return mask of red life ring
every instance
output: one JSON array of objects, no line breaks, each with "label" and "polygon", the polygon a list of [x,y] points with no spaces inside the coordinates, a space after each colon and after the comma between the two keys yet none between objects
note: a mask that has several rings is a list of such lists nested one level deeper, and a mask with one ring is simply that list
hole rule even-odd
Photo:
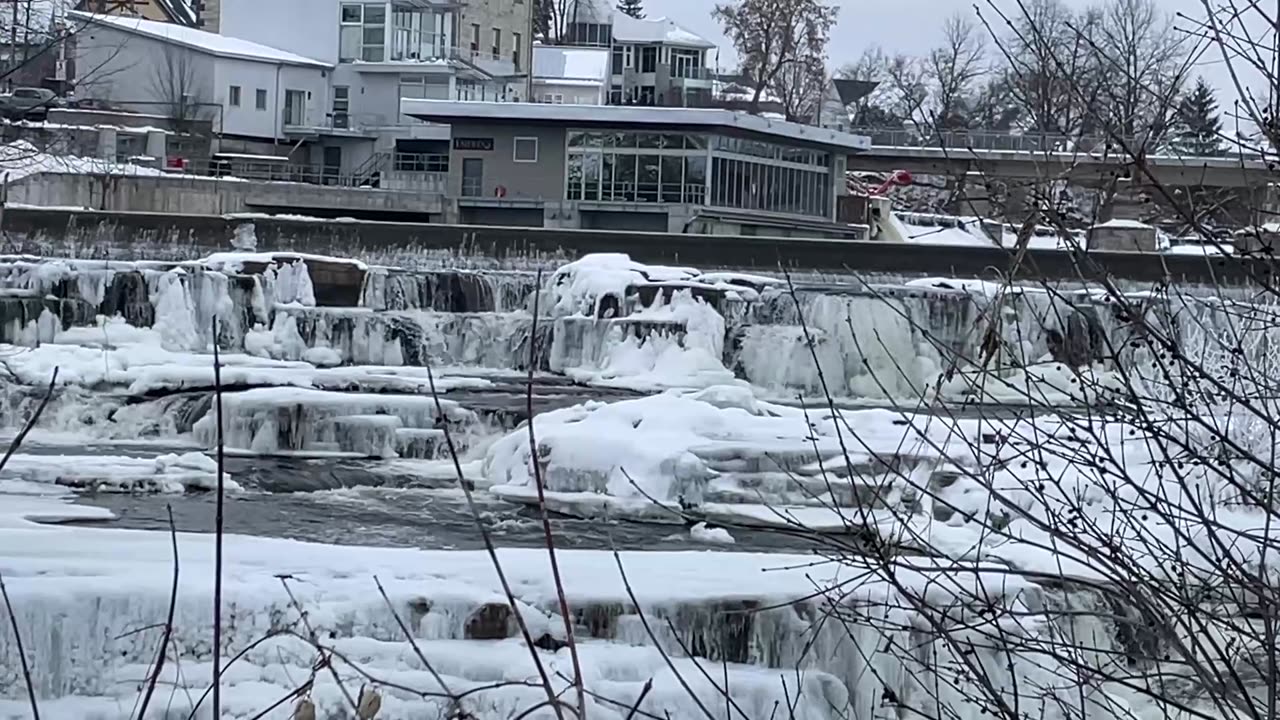
[{"label": "red life ring", "polygon": [[505,197],[507,192],[506,188],[502,185],[498,185],[495,189],[495,196],[499,198]]}]

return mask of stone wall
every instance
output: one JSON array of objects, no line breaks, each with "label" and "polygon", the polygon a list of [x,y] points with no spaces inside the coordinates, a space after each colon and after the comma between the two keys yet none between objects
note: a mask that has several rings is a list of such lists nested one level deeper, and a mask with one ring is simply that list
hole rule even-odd
[{"label": "stone wall", "polygon": [[[541,229],[377,222],[329,222],[272,218],[253,220],[260,251],[291,251],[359,258],[372,263],[416,267],[550,267],[591,252],[624,252],[641,262],[762,272],[778,271],[780,262],[795,270],[911,276],[990,277],[990,269],[1011,266],[1011,252],[998,247],[938,246],[851,241],[588,230]],[[4,212],[2,252],[92,258],[190,260],[215,251],[231,250],[231,236],[246,219],[233,217],[11,209]],[[1085,255],[1062,251],[1033,250],[1018,269],[1022,277],[1062,280],[1109,277],[1150,283],[1168,277],[1175,282],[1240,283],[1269,271],[1269,260],[1090,251]]]},{"label": "stone wall", "polygon": [[216,215],[268,210],[320,213],[332,216],[336,213],[404,213],[419,216],[440,214],[443,210],[443,196],[438,193],[335,187],[299,183],[265,182],[178,175],[134,176],[61,173],[39,173],[12,183],[9,188],[8,202],[25,205],[117,211],[204,215]]}]

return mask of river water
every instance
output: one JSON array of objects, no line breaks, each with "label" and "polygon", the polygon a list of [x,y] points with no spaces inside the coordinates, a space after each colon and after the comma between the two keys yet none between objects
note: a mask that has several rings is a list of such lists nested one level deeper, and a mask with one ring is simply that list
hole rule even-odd
[{"label": "river water", "polygon": [[[245,489],[226,494],[224,525],[226,532],[330,543],[433,549],[480,549],[484,541],[448,462],[409,462],[329,458],[233,457],[226,458],[227,474]],[[592,549],[694,549],[765,552],[801,552],[818,547],[814,539],[775,530],[733,529],[734,544],[692,544],[687,527],[681,522],[661,523],[575,518],[553,514],[551,524],[557,547]],[[215,520],[215,494],[196,491],[181,495],[89,492],[76,495],[76,503],[109,509],[117,519],[91,523],[96,526],[158,530],[168,530],[168,508],[172,508],[176,528],[182,532],[213,532]],[[537,509],[500,500],[481,489],[472,493],[478,514],[498,546],[541,547],[546,543]],[[169,452],[191,452],[191,447],[101,445],[82,447],[27,445],[22,451],[29,454],[93,454],[150,457]]]}]

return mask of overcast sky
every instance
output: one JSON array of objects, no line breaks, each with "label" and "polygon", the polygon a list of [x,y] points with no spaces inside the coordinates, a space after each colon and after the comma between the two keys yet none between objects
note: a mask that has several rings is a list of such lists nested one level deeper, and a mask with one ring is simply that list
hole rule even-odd
[{"label": "overcast sky", "polygon": [[[986,0],[839,0],[840,10],[838,25],[832,34],[829,52],[833,69],[855,60],[865,48],[878,44],[891,54],[898,52],[921,55],[939,43],[944,19],[957,11],[974,14],[975,1],[994,25],[994,16]],[[710,14],[717,0],[643,0],[648,17],[667,16],[720,45],[720,64],[723,69],[731,69],[735,63],[735,57],[730,44],[724,40],[718,24]],[[1181,12],[1190,17],[1203,17],[1202,0],[1157,0],[1160,7],[1171,13]],[[1207,56],[1199,71],[1223,89],[1230,84],[1217,59]],[[1011,16],[1018,6],[1012,0],[993,0]],[[1065,0],[1070,6],[1083,7],[1091,4],[1091,0]]]}]

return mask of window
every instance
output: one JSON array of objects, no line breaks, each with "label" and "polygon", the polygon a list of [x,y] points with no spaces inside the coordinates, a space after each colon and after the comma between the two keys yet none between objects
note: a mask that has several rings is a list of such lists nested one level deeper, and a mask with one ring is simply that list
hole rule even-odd
[{"label": "window", "polygon": [[491,56],[495,58],[501,57],[501,30],[497,28],[493,28],[492,33],[492,39]]},{"label": "window", "polygon": [[350,96],[349,86],[336,86],[333,88],[332,111],[333,126],[336,128],[349,128]]},{"label": "window", "polygon": [[386,5],[371,4],[364,7],[364,21],[362,27],[362,38],[361,59],[368,62],[382,62],[385,58],[386,32]]},{"label": "window", "polygon": [[640,48],[640,72],[645,73],[652,73],[656,71],[658,52],[658,48],[654,46],[650,46]]},{"label": "window", "polygon": [[292,126],[305,125],[306,108],[306,92],[301,90],[285,90],[285,102],[283,110],[283,124],[287,126],[294,125]]},{"label": "window", "polygon": [[267,90],[260,88],[256,90],[255,101],[256,110],[265,111],[267,108]]},{"label": "window", "polygon": [[361,26],[363,22],[363,4],[345,3],[341,5],[340,18],[340,49],[339,58],[340,62],[351,62],[360,58],[361,33]]},{"label": "window", "polygon": [[610,91],[608,100],[609,104],[616,105],[621,105],[623,102],[623,92],[620,86],[613,86]]},{"label": "window", "polygon": [[538,159],[538,139],[535,137],[515,137],[513,148],[513,161],[521,163],[535,163]]},{"label": "window", "polygon": [[383,62],[386,58],[386,5],[381,3],[342,3],[340,11],[340,39],[339,58],[340,62],[352,62],[358,60],[373,62]]},{"label": "window", "polygon": [[563,94],[557,93],[544,93],[542,96],[541,102],[545,104],[563,104],[564,100]]},{"label": "window", "polygon": [[521,70],[521,44],[522,38],[520,33],[512,33],[512,60],[514,68],[517,72]]},{"label": "window", "polygon": [[475,53],[479,53],[480,49],[480,43],[481,29],[479,24],[472,23],[471,27],[472,31],[472,39],[470,44],[470,48],[473,54]]},{"label": "window", "polygon": [[612,50],[611,63],[611,72],[614,76],[623,74],[624,68],[624,51],[621,46],[615,45]]},{"label": "window", "polygon": [[228,102],[231,107],[239,107],[241,104],[241,87],[233,84],[229,89]]}]

